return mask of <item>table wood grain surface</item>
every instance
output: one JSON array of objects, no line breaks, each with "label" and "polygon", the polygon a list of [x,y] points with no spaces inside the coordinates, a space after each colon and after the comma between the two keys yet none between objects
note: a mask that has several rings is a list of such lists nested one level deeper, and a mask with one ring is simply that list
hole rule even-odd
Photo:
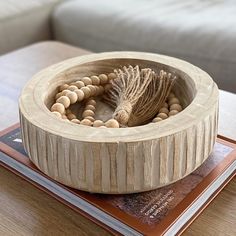
[{"label": "table wood grain surface", "polygon": [[[79,235],[110,235],[105,230],[85,218],[59,202],[14,174],[0,167],[0,235]],[[21,89],[34,73],[47,66],[57,62],[68,58],[85,54],[90,52],[77,48],[73,47],[57,42],[42,42],[2,56],[0,58],[0,131],[18,121],[18,99]],[[236,235],[236,178],[234,178],[182,235]],[[220,112],[219,133],[236,140],[236,95],[224,91],[220,91]]]}]

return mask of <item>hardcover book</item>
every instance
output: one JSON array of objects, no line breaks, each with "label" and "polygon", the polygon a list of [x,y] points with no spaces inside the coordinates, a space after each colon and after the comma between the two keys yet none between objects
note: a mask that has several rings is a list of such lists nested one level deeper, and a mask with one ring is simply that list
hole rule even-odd
[{"label": "hardcover book", "polygon": [[205,162],[191,174],[179,181],[158,189],[151,191],[140,193],[121,195],[108,195],[88,193],[70,188],[59,183],[50,178],[38,170],[30,160],[24,150],[22,143],[19,124],[16,124],[0,133],[0,164],[11,171],[22,177],[36,186],[91,220],[116,235],[174,235],[179,234],[184,231],[187,227],[213,199],[220,191],[236,174],[236,145],[234,141],[219,136],[211,154]]}]

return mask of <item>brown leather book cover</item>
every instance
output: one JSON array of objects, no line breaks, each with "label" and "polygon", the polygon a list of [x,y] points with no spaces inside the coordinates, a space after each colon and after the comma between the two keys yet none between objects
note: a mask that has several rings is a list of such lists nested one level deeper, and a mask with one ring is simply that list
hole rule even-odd
[{"label": "brown leather book cover", "polygon": [[20,132],[19,123],[0,133],[0,164],[10,170],[19,175],[36,186],[91,220],[100,225],[114,234],[137,235],[169,235],[180,234],[200,213],[235,175],[236,159],[236,146],[235,142],[223,137],[218,137],[213,152],[203,164],[191,174],[177,182],[156,190],[140,193],[121,195],[109,195],[89,193],[69,188],[53,180],[38,170],[29,159],[23,148]]}]

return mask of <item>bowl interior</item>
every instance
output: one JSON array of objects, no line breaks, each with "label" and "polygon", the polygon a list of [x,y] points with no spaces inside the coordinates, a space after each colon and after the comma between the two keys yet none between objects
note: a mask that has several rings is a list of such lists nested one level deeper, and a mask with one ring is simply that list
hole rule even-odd
[{"label": "bowl interior", "polygon": [[[44,103],[49,110],[52,105],[55,101],[54,100],[55,95],[58,93],[58,87],[65,83],[69,83],[85,76],[99,75],[99,74],[103,73],[107,74],[118,68],[122,68],[124,66],[133,65],[131,66],[139,65],[140,68],[150,68],[157,72],[163,69],[168,72],[170,72],[178,77],[178,78],[172,89],[173,91],[179,99],[184,109],[192,102],[196,95],[196,89],[193,80],[184,72],[176,68],[160,63],[152,61],[147,60],[124,58],[118,59],[106,59],[94,61],[89,62],[72,67],[55,76],[54,78],[50,80],[47,91],[45,91]],[[110,118],[113,111],[111,107],[105,104],[99,99],[97,110],[96,119],[105,119]],[[75,115],[81,116],[78,112],[83,104],[75,104],[70,108],[77,114]]]}]

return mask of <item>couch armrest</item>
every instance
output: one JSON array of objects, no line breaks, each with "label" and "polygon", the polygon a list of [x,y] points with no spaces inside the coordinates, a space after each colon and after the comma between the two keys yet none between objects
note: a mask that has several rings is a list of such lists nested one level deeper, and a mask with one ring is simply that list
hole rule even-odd
[{"label": "couch armrest", "polygon": [[12,0],[10,1],[0,1],[0,54],[2,54],[38,41],[50,39],[51,35],[50,18],[51,12],[54,7],[60,0]]}]

